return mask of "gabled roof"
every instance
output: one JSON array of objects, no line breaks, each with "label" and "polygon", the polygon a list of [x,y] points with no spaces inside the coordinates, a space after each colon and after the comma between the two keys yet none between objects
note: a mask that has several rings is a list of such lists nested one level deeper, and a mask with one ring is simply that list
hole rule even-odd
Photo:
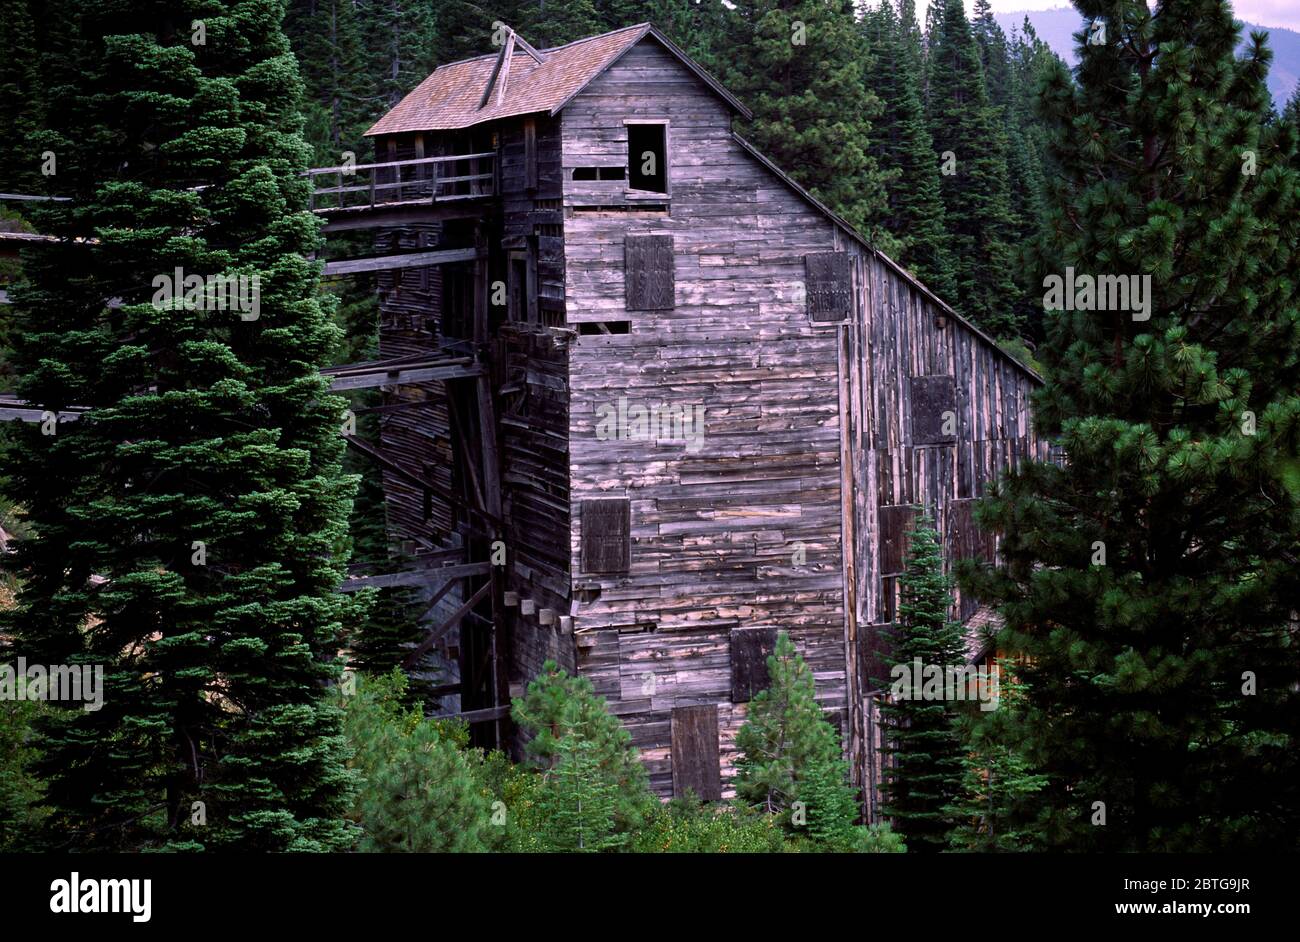
[{"label": "gabled roof", "polygon": [[685,65],[735,111],[748,118],[751,112],[651,23],[644,23],[538,52],[508,28],[501,52],[441,66],[368,130],[366,136],[409,132],[463,129],[492,120],[540,112],[556,114],[584,88],[645,37],[653,38]]}]

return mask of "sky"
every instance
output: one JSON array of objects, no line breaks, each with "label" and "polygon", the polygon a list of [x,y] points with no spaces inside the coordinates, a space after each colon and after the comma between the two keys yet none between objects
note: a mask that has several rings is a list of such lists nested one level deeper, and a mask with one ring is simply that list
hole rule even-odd
[{"label": "sky", "polygon": [[[1282,27],[1300,31],[1300,0],[1233,0],[1234,11],[1237,19],[1265,26]],[[991,6],[994,12],[1007,12],[1025,10],[1041,10],[1071,6],[1061,0],[991,0]],[[918,0],[918,17],[923,20],[927,0]],[[974,0],[964,0],[968,11],[974,11]]]}]

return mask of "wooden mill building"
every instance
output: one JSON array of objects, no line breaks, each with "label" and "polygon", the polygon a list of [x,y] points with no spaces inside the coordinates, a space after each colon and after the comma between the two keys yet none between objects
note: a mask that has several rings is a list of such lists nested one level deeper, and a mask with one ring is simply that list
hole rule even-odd
[{"label": "wooden mill building", "polygon": [[[787,629],[815,673],[819,699],[841,729],[857,780],[871,783],[870,661],[878,629],[892,619],[905,530],[921,505],[935,514],[950,557],[992,554],[993,545],[973,524],[971,506],[1001,470],[1027,455],[1046,456],[1030,425],[1029,396],[1038,379],[732,131],[747,108],[652,25],[643,24],[541,51],[507,30],[498,53],[442,66],[371,128],[375,164],[316,171],[316,205],[332,231],[370,230],[376,255],[328,265],[327,272],[378,271],[381,311],[380,362],[336,369],[335,388],[384,387],[380,446],[355,443],[383,465],[390,532],[415,558],[412,570],[386,580],[424,585],[435,614],[417,654],[442,659],[450,672],[444,707],[473,721],[477,738],[508,737],[508,701],[548,658],[589,679],[630,731],[659,793],[724,794],[734,758],[733,741],[778,629]],[[962,619],[976,614],[976,600],[958,599]]]}]

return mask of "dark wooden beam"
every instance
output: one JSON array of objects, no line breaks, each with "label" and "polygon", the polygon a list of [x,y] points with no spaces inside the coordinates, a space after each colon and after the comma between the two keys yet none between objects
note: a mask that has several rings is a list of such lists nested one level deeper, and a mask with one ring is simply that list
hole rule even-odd
[{"label": "dark wooden beam", "polygon": [[326,262],[323,273],[327,277],[331,276],[415,267],[426,267],[444,264],[472,261],[479,257],[479,250],[475,248],[464,248],[402,253],[368,258],[346,259]]},{"label": "dark wooden beam", "polygon": [[492,584],[490,580],[481,587],[449,617],[447,621],[433,628],[426,636],[424,640],[403,659],[402,664],[403,668],[409,668],[417,662],[419,658],[429,651],[437,641],[452,629],[458,625],[468,612],[484,598],[489,594]]},{"label": "dark wooden beam", "polygon": [[331,378],[330,391],[343,391],[384,386],[477,377],[483,373],[482,367],[467,362],[453,363],[443,365],[408,368],[389,368],[381,367],[365,372],[360,371],[344,375],[326,374]]},{"label": "dark wooden beam", "polygon": [[345,580],[339,587],[340,592],[352,592],[367,588],[387,588],[397,586],[432,585],[440,585],[463,577],[488,574],[491,565],[484,562],[420,569],[407,569],[392,573],[352,577]]},{"label": "dark wooden beam", "polygon": [[447,716],[435,716],[436,719],[458,719],[470,724],[474,723],[495,721],[509,717],[511,708],[508,704],[494,707],[485,708]]}]

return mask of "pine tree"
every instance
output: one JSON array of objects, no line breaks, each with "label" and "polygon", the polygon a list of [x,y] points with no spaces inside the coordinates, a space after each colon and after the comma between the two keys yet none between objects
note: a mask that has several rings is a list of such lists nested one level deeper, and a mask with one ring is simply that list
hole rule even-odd
[{"label": "pine tree", "polygon": [[950,834],[950,845],[955,850],[978,852],[1006,852],[1036,850],[1039,846],[1037,835],[1023,824],[1023,807],[1047,782],[1046,776],[1033,771],[1020,745],[1008,735],[1020,720],[1018,713],[1025,694],[1025,685],[1013,674],[1014,665],[999,661],[997,667],[998,706],[992,711],[968,711],[958,717],[960,736],[966,750],[961,790],[951,809],[955,825]]},{"label": "pine tree", "polygon": [[1300,595],[1300,502],[1284,476],[1300,450],[1300,333],[1295,274],[1300,267],[1294,132],[1269,122],[1266,37],[1257,34],[1237,59],[1238,25],[1220,0],[1160,4],[1089,1],[1076,4],[1086,20],[1105,22],[1106,42],[1079,41],[1078,81],[1059,68],[1044,87],[1043,106],[1058,171],[1036,265],[1045,289],[1072,267],[1079,275],[1136,276],[1141,297],[1095,307],[1081,290],[1070,310],[1046,311],[1045,386],[1036,396],[1036,422],[1067,454],[1063,465],[1029,463],[1011,475],[978,515],[983,526],[1001,532],[1005,569],[964,575],[980,597],[999,602],[1008,624],[1000,643],[1024,661],[1025,711],[1008,740],[1022,743],[1031,767],[1049,780],[1016,823],[1035,830],[1050,849],[1115,851],[1199,851],[1295,847],[1300,839],[1300,693],[1296,691],[1295,601]]},{"label": "pine tree", "polygon": [[[375,90],[379,114],[388,111],[431,73],[440,62],[452,61],[485,51],[492,32],[492,16],[475,4],[450,2],[445,14],[449,20],[458,12],[478,28],[464,30],[463,35],[451,33],[452,25],[442,21],[444,12],[437,0],[372,0],[364,9],[360,24],[361,33],[366,38],[370,69],[377,82]],[[453,37],[458,41],[450,55],[444,37]]]},{"label": "pine tree", "polygon": [[863,840],[863,829],[855,823],[859,815],[859,804],[854,790],[848,782],[848,765],[837,756],[812,762],[796,786],[797,800],[803,803],[808,836],[824,850],[835,852],[850,852],[856,850]]},{"label": "pine tree", "polygon": [[304,105],[308,143],[312,146],[317,166],[334,166],[340,163],[345,152],[352,152],[361,164],[369,148],[363,134],[378,113],[375,78],[366,70],[366,52],[357,5],[353,0],[291,0],[285,22],[285,31],[293,47],[306,90]]},{"label": "pine tree", "polygon": [[746,720],[736,737],[737,758],[735,785],[737,798],[754,808],[781,816],[788,825],[792,803],[798,799],[798,789],[809,771],[819,763],[828,763],[841,757],[834,728],[817,705],[812,673],[786,632],[779,632],[773,655],[767,659],[770,682],[768,687],[756,694],[749,704]]},{"label": "pine tree", "polygon": [[[342,815],[351,785],[343,762],[339,712],[323,702],[326,685],[338,675],[336,636],[351,604],[335,592],[346,560],[345,520],[353,483],[339,475],[341,404],[317,372],[337,337],[316,295],[315,222],[305,211],[307,158],[297,111],[301,87],[280,24],[280,3],[138,4],[106,0],[78,6],[63,27],[77,36],[76,87],[48,109],[59,162],[57,185],[72,201],[42,208],[38,228],[63,238],[28,264],[29,287],[16,295],[18,393],[44,408],[88,407],[77,423],[10,430],[8,496],[26,506],[35,534],[19,548],[15,568],[23,581],[12,623],[17,652],[35,663],[105,665],[103,709],[59,708],[44,733],[51,837],[80,849],[170,846],[324,851],[350,842]],[[173,281],[177,267],[187,276],[246,275],[234,311]]]},{"label": "pine tree", "polygon": [[960,0],[932,4],[929,40],[927,112],[954,266],[955,308],[995,337],[1014,337],[1020,329],[1015,313],[1014,257],[1011,242],[1011,222],[1005,128],[989,98],[978,48]]},{"label": "pine tree", "polygon": [[852,11],[852,4],[838,0],[745,0],[736,4],[737,28],[730,37],[730,87],[753,112],[754,118],[743,130],[747,139],[808,190],[865,235],[872,236],[885,203],[881,175],[870,152],[871,123],[881,110],[879,99],[867,88],[862,75],[867,52]]},{"label": "pine tree", "polygon": [[650,798],[647,773],[631,743],[631,737],[616,717],[608,712],[604,698],[595,694],[589,679],[579,676],[569,676],[553,661],[547,661],[538,676],[529,683],[526,695],[513,701],[512,718],[531,738],[524,749],[533,765],[552,771],[562,759],[562,741],[566,735],[578,737],[590,743],[589,757],[602,780],[615,786],[617,791],[616,814],[620,831],[636,828],[644,818]]},{"label": "pine tree", "polygon": [[[883,228],[899,246],[899,259],[931,289],[950,303],[956,300],[943,206],[934,161],[933,145],[926,125],[922,99],[919,34],[912,0],[904,0],[897,13],[887,0],[879,8],[867,10],[862,26],[871,55],[866,72],[866,85],[882,102],[882,112],[873,125],[871,151],[887,184],[888,200],[880,221]],[[881,240],[879,247],[890,252],[890,246]]]},{"label": "pine tree", "polygon": [[914,682],[917,662],[923,672],[937,670],[946,677],[948,668],[966,664],[961,627],[948,617],[952,605],[951,580],[944,574],[942,552],[930,516],[921,514],[908,537],[905,571],[899,578],[900,598],[897,623],[890,631],[884,657],[894,679],[895,694],[881,703],[882,720],[887,726],[885,734],[884,815],[892,819],[912,850],[933,851],[945,848],[952,818],[948,809],[958,795],[961,781],[963,748],[955,726],[957,714],[952,692],[925,684],[918,691]]},{"label": "pine tree", "polygon": [[563,722],[561,735],[556,744],[556,765],[544,773],[544,781],[538,796],[538,804],[548,850],[555,852],[596,852],[616,848],[627,842],[628,834],[616,832],[615,810],[618,799],[618,786],[602,773],[598,744],[584,734],[581,723],[574,710]]},{"label": "pine tree", "polygon": [[528,42],[538,48],[548,48],[561,45],[603,32],[614,27],[604,23],[598,15],[592,0],[521,0],[514,14],[514,21],[510,23]]},{"label": "pine tree", "polygon": [[10,0],[0,21],[0,127],[5,129],[6,145],[0,152],[0,192],[30,194],[43,192],[40,169],[42,161],[35,135],[43,123],[42,85],[40,81],[39,57],[36,53],[37,33],[36,21],[28,0]]},{"label": "pine tree", "polygon": [[491,828],[489,803],[472,761],[441,724],[425,719],[418,707],[410,708],[406,677],[398,670],[386,675],[362,678],[353,694],[343,697],[345,733],[355,755],[350,763],[361,779],[351,817],[361,828],[361,851],[415,853],[477,852],[487,849]]}]

